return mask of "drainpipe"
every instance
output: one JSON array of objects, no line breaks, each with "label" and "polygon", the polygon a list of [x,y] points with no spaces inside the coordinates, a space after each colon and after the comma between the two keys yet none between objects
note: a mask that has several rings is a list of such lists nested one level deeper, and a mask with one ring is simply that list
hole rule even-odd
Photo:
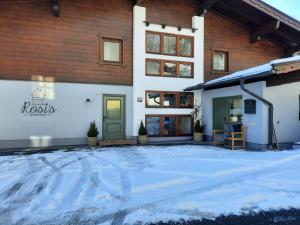
[{"label": "drainpipe", "polygon": [[273,104],[260,96],[245,88],[245,80],[240,80],[240,86],[243,91],[256,98],[263,102],[264,104],[268,106],[268,126],[268,148],[271,149],[273,148]]}]

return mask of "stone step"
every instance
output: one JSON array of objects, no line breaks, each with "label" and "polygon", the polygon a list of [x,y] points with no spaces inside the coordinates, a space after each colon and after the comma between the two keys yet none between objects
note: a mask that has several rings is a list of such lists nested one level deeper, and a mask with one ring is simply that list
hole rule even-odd
[{"label": "stone step", "polygon": [[133,140],[109,140],[105,141],[99,141],[98,144],[100,146],[106,147],[111,146],[121,146],[132,145],[136,145],[137,143],[137,141]]}]

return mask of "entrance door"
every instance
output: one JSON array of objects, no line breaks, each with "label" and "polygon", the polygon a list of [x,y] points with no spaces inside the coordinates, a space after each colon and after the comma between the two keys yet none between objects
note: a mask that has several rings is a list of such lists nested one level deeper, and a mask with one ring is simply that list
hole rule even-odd
[{"label": "entrance door", "polygon": [[224,130],[225,123],[227,122],[228,114],[228,102],[226,97],[222,98],[217,98],[213,99],[213,129],[216,130]]},{"label": "entrance door", "polygon": [[125,127],[125,97],[123,96],[113,96],[105,95],[103,98],[103,105],[104,103],[103,110],[103,139],[106,140],[116,140],[125,139],[125,131],[124,133]]}]

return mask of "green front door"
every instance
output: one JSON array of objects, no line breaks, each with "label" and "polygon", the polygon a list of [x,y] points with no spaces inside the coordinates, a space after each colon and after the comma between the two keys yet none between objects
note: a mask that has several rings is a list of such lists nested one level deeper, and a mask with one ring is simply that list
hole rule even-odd
[{"label": "green front door", "polygon": [[213,99],[213,129],[216,130],[224,130],[225,123],[227,122],[228,114],[228,102],[226,97],[222,98],[217,98]]},{"label": "green front door", "polygon": [[125,132],[124,134],[125,126],[125,97],[123,96],[113,96],[105,95],[103,98],[103,105],[104,103],[103,112],[103,139],[106,140],[120,140],[125,138]]}]

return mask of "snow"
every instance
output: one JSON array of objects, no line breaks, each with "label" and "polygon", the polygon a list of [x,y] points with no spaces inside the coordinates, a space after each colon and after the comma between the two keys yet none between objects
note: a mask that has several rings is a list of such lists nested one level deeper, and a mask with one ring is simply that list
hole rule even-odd
[{"label": "snow", "polygon": [[296,56],[280,59],[274,60],[266,64],[244,70],[233,73],[229,75],[224,76],[220,78],[215,79],[205,83],[205,85],[213,84],[225,81],[229,81],[235,79],[246,77],[248,78],[254,75],[266,72],[272,72],[273,68],[273,66],[280,64],[289,63],[300,61],[300,56],[298,55]]},{"label": "snow", "polygon": [[240,214],[254,211],[294,207],[300,208],[300,150],[273,152],[256,152],[234,151],[208,146],[190,146],[152,147],[143,147],[112,148],[98,149],[77,149],[73,151],[59,151],[51,153],[28,155],[6,156],[0,157],[0,223],[5,225],[18,224],[26,225],[41,224],[132,224],[141,222],[149,222],[186,219],[214,218],[221,214]]},{"label": "snow", "polygon": [[267,64],[261,65],[259,66],[244,70],[233,73],[229,75],[224,76],[220,78],[215,79],[207,82],[204,84],[207,85],[217,83],[225,81],[229,81],[235,79],[246,77],[247,77],[258,74],[270,71],[271,72],[273,68],[269,63]]}]

